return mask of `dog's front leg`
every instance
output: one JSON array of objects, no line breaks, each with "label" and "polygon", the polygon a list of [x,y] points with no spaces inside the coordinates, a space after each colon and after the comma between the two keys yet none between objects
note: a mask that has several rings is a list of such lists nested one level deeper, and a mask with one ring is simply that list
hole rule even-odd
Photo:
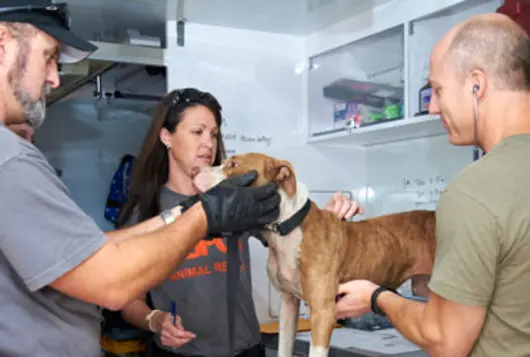
[{"label": "dog's front leg", "polygon": [[[331,336],[336,323],[335,306],[335,298],[338,285],[331,276],[334,274],[326,273],[310,272],[307,276],[304,292],[304,295],[308,302],[311,318],[311,339],[309,357],[328,357]],[[322,282],[324,276],[327,281]],[[313,284],[308,284],[309,280]]]},{"label": "dog's front leg", "polygon": [[311,312],[311,340],[309,357],[326,357],[328,356],[331,337],[336,321],[334,308],[323,307],[325,308],[315,309]]},{"label": "dog's front leg", "polygon": [[300,305],[300,300],[290,293],[283,292],[281,296],[280,314],[279,321],[280,325],[279,332],[278,357],[292,357],[295,338],[298,326],[299,311]]}]

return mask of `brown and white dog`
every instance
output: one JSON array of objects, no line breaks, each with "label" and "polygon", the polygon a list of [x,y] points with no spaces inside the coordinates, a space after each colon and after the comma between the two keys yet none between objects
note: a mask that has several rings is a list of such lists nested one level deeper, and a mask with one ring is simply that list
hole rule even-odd
[{"label": "brown and white dog", "polygon": [[297,180],[291,163],[258,153],[248,153],[233,156],[217,167],[203,169],[195,178],[195,185],[204,192],[226,178],[253,170],[259,173],[254,185],[258,186],[271,182],[278,182],[281,199],[278,220],[262,233],[269,246],[268,275],[273,285],[281,295],[278,357],[291,357],[298,323],[300,300],[308,303],[311,323],[311,340],[309,357],[327,357],[331,336],[336,323],[335,308],[338,285],[353,279],[367,279],[377,284],[396,289],[412,276],[422,274],[429,275],[432,270],[435,247],[435,219],[432,211],[414,211],[392,214],[356,222],[343,221],[330,211],[321,209],[310,200],[307,187]]}]

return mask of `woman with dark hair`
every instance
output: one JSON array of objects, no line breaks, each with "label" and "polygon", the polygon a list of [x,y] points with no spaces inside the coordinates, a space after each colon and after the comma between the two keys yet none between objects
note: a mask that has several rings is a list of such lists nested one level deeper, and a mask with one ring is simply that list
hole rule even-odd
[{"label": "woman with dark hair", "polygon": [[[120,213],[120,225],[133,224],[155,216],[168,207],[173,207],[188,197],[199,193],[193,182],[193,178],[202,167],[217,165],[226,157],[221,132],[221,107],[213,95],[191,88],[170,92],[158,106],[153,120],[133,169],[128,199]],[[200,241],[175,274],[149,292],[150,304],[146,303],[146,296],[140,296],[122,310],[123,318],[135,326],[154,333],[153,341],[147,349],[149,356],[188,356],[225,357],[229,349],[227,311],[226,268],[226,244],[222,238]],[[236,335],[234,348],[237,357],[265,356],[264,348],[261,343],[260,328],[253,303],[249,267],[250,262],[248,240],[240,239],[240,258],[242,265],[235,314]],[[341,217],[349,218],[358,212],[357,203],[335,195],[327,205]],[[171,312],[172,304],[177,314],[175,323]]]},{"label": "woman with dark hair", "polygon": [[189,88],[181,90],[176,90],[168,94],[157,107],[152,123],[147,133],[132,174],[128,198],[120,214],[120,223],[126,223],[133,215],[134,211],[138,210],[137,220],[142,221],[160,213],[160,192],[169,189],[178,193],[189,196],[198,193],[191,180],[201,167],[212,165],[219,165],[225,157],[225,150],[220,131],[222,119],[221,114],[221,107],[217,101],[211,94]]}]

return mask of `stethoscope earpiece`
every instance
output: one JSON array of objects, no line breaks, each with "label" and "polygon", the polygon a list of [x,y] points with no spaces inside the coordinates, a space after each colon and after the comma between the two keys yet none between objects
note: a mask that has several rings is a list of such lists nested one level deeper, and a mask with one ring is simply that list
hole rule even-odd
[{"label": "stethoscope earpiece", "polygon": [[477,122],[478,118],[478,102],[477,93],[480,88],[478,84],[474,84],[476,85],[473,85],[473,110],[474,132],[474,160],[478,160],[479,156],[478,137],[478,126]]}]

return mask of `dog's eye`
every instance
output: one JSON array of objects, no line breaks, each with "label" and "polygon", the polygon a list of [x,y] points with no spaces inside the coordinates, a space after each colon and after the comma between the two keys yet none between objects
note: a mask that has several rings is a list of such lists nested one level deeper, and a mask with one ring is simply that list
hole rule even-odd
[{"label": "dog's eye", "polygon": [[234,161],[229,161],[228,163],[228,167],[231,168],[236,168],[238,166],[236,162]]}]

